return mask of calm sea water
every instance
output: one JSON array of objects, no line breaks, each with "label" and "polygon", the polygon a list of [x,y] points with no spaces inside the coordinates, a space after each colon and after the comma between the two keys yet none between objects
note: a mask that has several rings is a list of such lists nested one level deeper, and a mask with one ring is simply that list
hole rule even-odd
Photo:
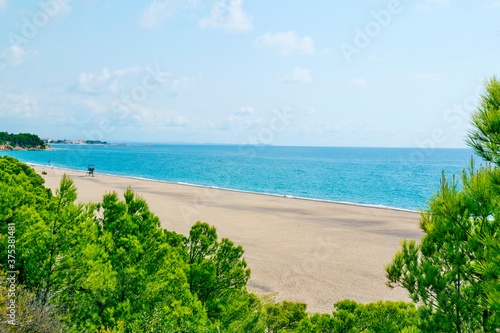
[{"label": "calm sea water", "polygon": [[97,173],[102,173],[208,186],[271,194],[416,210],[425,208],[427,200],[437,190],[443,169],[447,176],[458,175],[467,167],[473,154],[472,150],[465,149],[366,148],[245,146],[199,145],[127,145],[87,146],[53,145],[57,149],[44,151],[13,151],[0,153],[14,157],[24,162],[33,163],[86,171],[88,165],[95,165]]}]

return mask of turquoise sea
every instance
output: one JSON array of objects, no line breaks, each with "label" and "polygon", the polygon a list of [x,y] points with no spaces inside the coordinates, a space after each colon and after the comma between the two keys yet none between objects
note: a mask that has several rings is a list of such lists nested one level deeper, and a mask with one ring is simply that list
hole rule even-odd
[{"label": "turquoise sea", "polygon": [[416,210],[424,209],[427,201],[438,187],[443,169],[447,176],[458,175],[469,165],[473,152],[469,149],[370,148],[306,147],[249,146],[225,145],[52,145],[57,149],[42,151],[18,151],[0,152],[25,162],[86,171],[88,165],[95,165],[96,173],[100,173],[143,178],[278,195]]}]

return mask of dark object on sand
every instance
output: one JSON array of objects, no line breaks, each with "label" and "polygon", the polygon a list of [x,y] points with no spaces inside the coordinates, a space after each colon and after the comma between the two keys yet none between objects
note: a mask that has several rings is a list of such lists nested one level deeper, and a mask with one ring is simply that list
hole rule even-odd
[{"label": "dark object on sand", "polygon": [[95,167],[94,165],[90,166],[89,164],[88,169],[87,175],[94,177],[94,173]]}]

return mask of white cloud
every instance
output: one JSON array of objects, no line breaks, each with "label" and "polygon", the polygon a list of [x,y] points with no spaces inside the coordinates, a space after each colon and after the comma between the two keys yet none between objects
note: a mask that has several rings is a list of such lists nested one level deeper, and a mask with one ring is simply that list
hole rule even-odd
[{"label": "white cloud", "polygon": [[412,78],[428,81],[442,81],[443,79],[439,74],[435,73],[422,73],[414,75],[413,74]]},{"label": "white cloud", "polygon": [[0,12],[6,11],[7,7],[7,0],[0,0]]},{"label": "white cloud", "polygon": [[5,93],[0,90],[0,117],[6,118],[21,119],[31,118],[43,115],[46,115],[46,110],[43,110],[38,101],[37,101],[28,95],[24,94]]},{"label": "white cloud", "polygon": [[281,81],[288,82],[311,82],[310,71],[309,69],[303,69],[298,66],[297,66],[292,73],[291,73],[281,80]]},{"label": "white cloud", "polygon": [[314,108],[310,107],[308,108],[306,113],[309,115],[315,114],[316,112],[316,110]]},{"label": "white cloud", "polygon": [[[153,130],[155,131],[160,130],[165,127],[188,127],[194,124],[192,120],[184,116],[173,110],[156,109],[148,108],[142,105],[134,103],[127,105],[119,103],[114,105],[106,114],[110,123],[117,127],[135,129],[143,129],[149,131]],[[98,113],[105,109],[106,107],[92,101],[88,101],[87,105],[91,108],[92,111]]]},{"label": "white cloud", "polygon": [[103,92],[108,90],[112,91],[116,91],[116,82],[112,82],[111,79],[112,77],[110,72],[107,68],[103,68],[100,73],[81,73],[78,80],[78,89],[83,92],[92,93]]},{"label": "white cloud", "polygon": [[179,79],[175,79],[172,83],[170,90],[171,88],[171,94],[176,95],[182,94],[185,91],[190,87],[197,83],[198,81],[199,80],[195,77],[183,77]]},{"label": "white cloud", "polygon": [[93,100],[84,100],[82,103],[82,104],[87,106],[91,109],[93,114],[104,114],[108,111],[108,107],[105,106]]},{"label": "white cloud", "polygon": [[268,32],[256,38],[254,42],[255,45],[263,47],[273,48],[277,49],[280,54],[285,56],[299,54],[314,54],[314,43],[313,39],[308,36],[305,36],[301,38],[293,31],[287,31],[289,32],[278,33],[274,33]]},{"label": "white cloud", "polygon": [[152,29],[157,28],[161,26],[163,22],[174,17],[178,12],[195,8],[202,0],[154,0],[149,6],[145,8],[139,16],[138,21],[138,25],[142,28],[148,29]]},{"label": "white cloud", "polygon": [[500,0],[495,0],[491,2],[490,7],[493,8],[500,8]]},{"label": "white cloud", "polygon": [[364,78],[358,78],[351,80],[349,83],[349,85],[353,85],[361,87],[364,87],[368,85],[368,83],[366,79]]},{"label": "white cloud", "polygon": [[169,18],[173,16],[177,8],[177,4],[175,2],[167,0],[162,1],[160,0],[155,0],[142,12],[139,18],[139,26],[147,29],[151,29],[159,27],[164,20]]},{"label": "white cloud", "polygon": [[37,12],[43,13],[47,13],[48,14],[50,18],[54,18],[70,13],[72,9],[71,4],[71,3],[75,1],[76,0],[63,0],[65,1],[57,0],[53,0],[45,2],[48,4],[50,3],[50,6],[46,7],[47,9],[40,7]]},{"label": "white cloud", "polygon": [[26,54],[26,52],[22,47],[18,46],[10,46],[5,54],[5,58],[7,63],[12,66],[16,66],[20,64],[23,60]]},{"label": "white cloud", "polygon": [[72,8],[69,3],[75,1],[73,0],[68,0],[66,1],[57,1],[57,3],[59,6],[56,14],[54,15],[61,15],[66,14],[70,12]]},{"label": "white cloud", "polygon": [[183,95],[186,91],[194,86],[202,77],[201,75],[192,77],[188,76],[178,78],[170,80],[171,72],[161,71],[159,68],[143,67],[136,66],[112,71],[107,68],[103,68],[98,72],[90,73],[84,72],[80,74],[76,83],[71,89],[82,93],[91,94],[104,94],[109,93],[113,94],[124,93],[129,96],[135,92],[148,91],[157,87],[162,87],[164,92],[171,96]]},{"label": "white cloud", "polygon": [[418,0],[416,6],[418,9],[430,11],[437,7],[447,7],[451,4],[450,0]]},{"label": "white cloud", "polygon": [[206,28],[222,29],[228,32],[243,32],[253,30],[253,25],[250,18],[243,9],[243,0],[217,0],[215,4],[211,6],[210,16],[203,18],[199,21],[199,27]]},{"label": "white cloud", "polygon": [[250,116],[254,114],[254,109],[249,106],[243,106],[225,119],[218,125],[214,128],[221,130],[230,130],[235,128],[242,129],[250,129],[261,124],[262,118],[259,117],[255,118],[250,118]]},{"label": "white cloud", "polygon": [[254,109],[252,107],[248,106],[241,106],[239,110],[234,113],[234,114],[239,116],[244,115],[252,114],[254,113]]},{"label": "white cloud", "polygon": [[7,67],[15,67],[20,65],[24,61],[25,57],[29,54],[37,55],[37,51],[26,51],[23,47],[14,45],[9,47],[6,51],[0,54],[0,70],[1,70]]},{"label": "white cloud", "polygon": [[216,125],[216,129],[223,130],[229,130],[237,128],[241,129],[242,128],[246,130],[246,129],[250,129],[261,124],[261,118],[251,119],[243,119],[243,118],[239,116],[232,115],[228,117],[224,120],[224,121],[217,126]]},{"label": "white cloud", "polygon": [[140,67],[136,66],[134,67],[121,69],[111,72],[108,68],[103,68],[100,72],[96,73],[81,73],[78,79],[77,89],[81,92],[88,93],[100,93],[109,92],[116,93],[120,88],[119,79],[129,75],[136,75],[142,72],[144,70]]},{"label": "white cloud", "polygon": [[161,110],[149,109],[145,107],[139,105],[135,105],[132,109],[133,113],[131,115],[134,121],[134,125],[144,126],[149,128],[170,127],[187,127],[191,122],[191,120],[175,111],[171,110]]},{"label": "white cloud", "polygon": [[113,74],[117,77],[122,77],[131,74],[139,74],[142,70],[142,68],[138,66],[134,66],[134,67],[127,68],[116,70]]}]

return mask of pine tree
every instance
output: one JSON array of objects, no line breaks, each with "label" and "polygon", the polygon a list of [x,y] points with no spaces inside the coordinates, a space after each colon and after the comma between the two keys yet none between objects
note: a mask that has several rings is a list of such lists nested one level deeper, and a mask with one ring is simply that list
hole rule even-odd
[{"label": "pine tree", "polygon": [[402,249],[386,267],[389,287],[401,286],[407,289],[413,301],[422,303],[420,328],[424,331],[459,332],[495,332],[500,326],[500,318],[498,312],[498,264],[499,252],[494,250],[498,247],[500,227],[500,172],[497,168],[500,162],[500,83],[493,78],[485,83],[486,89],[479,106],[472,118],[474,129],[470,133],[467,142],[480,157],[495,164],[477,168],[472,161],[468,170],[464,171],[460,180],[447,181],[444,174],[438,191],[429,201],[427,210],[421,213],[420,227],[425,233],[420,243],[406,240],[402,242]]}]

